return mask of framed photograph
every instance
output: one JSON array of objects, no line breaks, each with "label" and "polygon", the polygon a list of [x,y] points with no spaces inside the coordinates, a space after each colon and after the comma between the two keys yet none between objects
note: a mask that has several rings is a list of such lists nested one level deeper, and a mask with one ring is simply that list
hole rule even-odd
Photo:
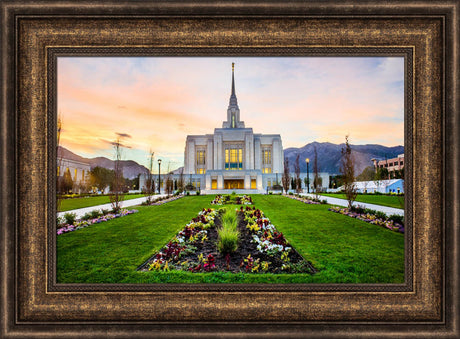
[{"label": "framed photograph", "polygon": [[[295,57],[278,56],[212,57],[160,56],[168,50],[151,50],[152,57],[97,55],[74,49],[80,56],[68,56],[69,49],[50,50],[50,66],[58,72],[51,80],[49,90],[56,103],[52,106],[58,117],[57,192],[57,230],[50,226],[49,247],[55,247],[56,258],[49,272],[50,282],[62,283],[133,283],[236,283],[231,289],[240,289],[242,284],[297,284],[293,288],[312,283],[394,284],[385,288],[402,289],[412,269],[412,261],[405,262],[405,240],[404,213],[404,169],[412,162],[404,157],[404,128],[405,104],[404,89],[413,87],[411,77],[405,86],[405,70],[413,66],[410,50],[387,49],[387,55],[378,57],[366,50],[356,50],[356,56],[314,56],[328,49],[298,49]],[[350,183],[356,181],[356,205],[349,211],[346,196],[338,192],[345,186],[342,173],[348,164],[353,171]],[[353,135],[355,151],[342,166],[342,150],[348,134]],[[348,245],[355,236],[359,239],[351,252]],[[386,202],[388,206],[372,205],[369,201]],[[327,199],[341,207],[332,208]],[[127,264],[120,265],[120,255]],[[409,105],[407,117],[413,113]]]},{"label": "framed photograph", "polygon": [[[323,337],[458,336],[458,182],[457,178],[458,146],[458,28],[454,19],[459,13],[458,3],[376,5],[273,3],[256,4],[148,3],[53,3],[45,7],[27,1],[16,3],[2,2],[2,96],[2,258],[2,336],[26,336],[132,337],[207,336],[298,336]],[[379,211],[333,208],[321,204],[322,199],[333,199],[339,185],[348,193],[392,193],[405,217],[377,218]],[[349,168],[359,168],[360,182],[347,191],[346,173],[323,161],[318,171],[317,160],[334,156],[320,147],[335,144],[345,159],[348,144],[379,144],[386,149],[370,163],[349,163]],[[253,240],[237,245],[244,256],[237,256],[229,235],[226,243],[222,230],[240,220],[237,230]],[[80,204],[83,199],[99,199],[100,209],[97,216]],[[152,206],[128,207],[135,199],[147,200]],[[75,193],[92,197],[65,200]],[[102,176],[112,176],[110,183],[103,183]],[[202,211],[190,221],[192,210]],[[336,246],[322,248],[324,240]],[[320,229],[326,219],[330,227]]]}]

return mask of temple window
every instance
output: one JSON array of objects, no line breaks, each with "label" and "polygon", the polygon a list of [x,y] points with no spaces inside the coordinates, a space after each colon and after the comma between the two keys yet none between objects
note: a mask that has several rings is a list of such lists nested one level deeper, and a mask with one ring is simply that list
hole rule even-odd
[{"label": "temple window", "polygon": [[205,165],[205,151],[203,150],[198,150],[197,153],[197,165]]},{"label": "temple window", "polygon": [[235,147],[231,148],[226,148],[225,151],[225,170],[242,170],[243,168],[243,151],[242,147]]}]

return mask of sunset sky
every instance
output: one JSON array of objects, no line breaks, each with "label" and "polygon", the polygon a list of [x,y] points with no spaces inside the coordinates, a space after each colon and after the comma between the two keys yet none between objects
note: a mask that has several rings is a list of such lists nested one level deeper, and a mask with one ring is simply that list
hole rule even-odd
[{"label": "sunset sky", "polygon": [[149,150],[155,151],[155,160],[162,158],[162,169],[169,164],[170,170],[182,166],[186,135],[212,134],[215,128],[220,128],[225,119],[231,88],[231,63],[235,61],[235,86],[242,120],[257,133],[281,133],[283,148],[301,147],[312,141],[342,143],[348,133],[352,144],[381,144],[387,146],[404,145],[404,58],[346,57],[234,57],[194,58],[176,57],[59,57],[58,62],[58,108],[62,121],[61,145],[84,157],[104,156],[113,159],[114,153],[111,143],[120,134],[124,145],[123,157],[147,166]]}]

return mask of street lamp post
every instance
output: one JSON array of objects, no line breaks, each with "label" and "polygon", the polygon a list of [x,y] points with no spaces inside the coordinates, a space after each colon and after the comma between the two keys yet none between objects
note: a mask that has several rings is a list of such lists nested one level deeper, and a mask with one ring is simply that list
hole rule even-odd
[{"label": "street lamp post", "polygon": [[309,163],[310,159],[309,158],[305,158],[307,159],[305,160],[307,165],[307,192],[310,193],[309,188]]},{"label": "street lamp post", "polygon": [[159,159],[158,160],[159,171],[158,178],[159,176],[158,187],[158,192],[160,195],[160,190],[161,178],[160,176],[161,162],[163,160]]}]

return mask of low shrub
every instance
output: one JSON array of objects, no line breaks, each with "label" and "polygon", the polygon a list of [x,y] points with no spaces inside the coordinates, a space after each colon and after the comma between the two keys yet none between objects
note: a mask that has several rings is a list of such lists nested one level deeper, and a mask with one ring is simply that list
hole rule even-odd
[{"label": "low shrub", "polygon": [[70,213],[65,213],[64,215],[65,223],[71,225],[73,225],[76,219],[76,214],[74,213],[68,212]]},{"label": "low shrub", "polygon": [[99,218],[97,217],[104,215],[100,212],[102,211],[96,210],[94,210],[90,212],[91,217],[94,218]]},{"label": "low shrub", "polygon": [[376,215],[377,211],[372,209],[366,208],[364,211],[364,213],[375,215]]},{"label": "low shrub", "polygon": [[98,218],[98,217],[103,215],[100,210],[93,210],[89,212],[88,212],[81,217],[80,219],[82,220],[86,220]]},{"label": "low shrub", "polygon": [[385,213],[380,211],[378,211],[374,214],[379,218],[385,220],[387,219],[387,217]]},{"label": "low shrub", "polygon": [[87,212],[89,213],[86,213],[79,219],[84,220],[88,220],[92,218],[91,216],[91,212]]},{"label": "low shrub", "polygon": [[200,195],[200,191],[196,191],[196,195],[199,196]]},{"label": "low shrub", "polygon": [[393,214],[388,217],[388,220],[393,220],[394,223],[398,223],[402,225],[404,225],[404,216],[400,215]]},{"label": "low shrub", "polygon": [[365,213],[365,208],[363,206],[357,205],[351,207],[351,211],[362,214]]},{"label": "low shrub", "polygon": [[64,224],[65,220],[65,218],[61,216],[58,216],[56,219],[56,223],[58,226],[62,224]]}]

